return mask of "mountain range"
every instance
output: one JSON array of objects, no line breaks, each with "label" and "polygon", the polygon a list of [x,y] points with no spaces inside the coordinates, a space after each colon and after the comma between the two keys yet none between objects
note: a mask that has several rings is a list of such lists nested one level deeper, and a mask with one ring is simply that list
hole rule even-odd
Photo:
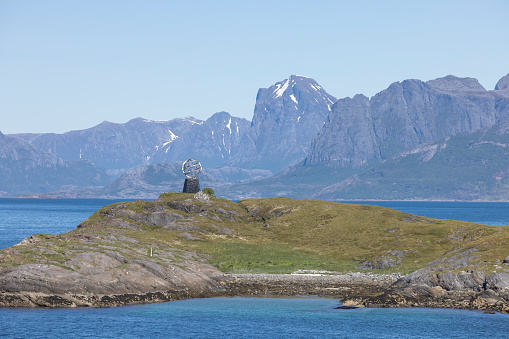
[{"label": "mountain range", "polygon": [[17,194],[46,193],[64,189],[71,190],[87,187],[101,187],[109,183],[111,179],[105,172],[96,168],[92,162],[88,160],[66,161],[58,158],[54,155],[49,153],[44,153],[32,145],[20,139],[7,136],[0,132],[0,172],[2,175],[0,182],[0,196],[8,196],[13,193]]},{"label": "mountain range", "polygon": [[509,170],[505,148],[509,143],[507,134],[509,117],[509,74],[499,80],[494,90],[487,90],[474,79],[449,76],[425,82],[413,79],[393,83],[386,89],[369,98],[361,94],[338,100],[329,94],[313,79],[296,75],[258,91],[252,122],[232,116],[226,112],[220,112],[203,121],[191,117],[162,121],[154,121],[138,118],[123,124],[104,122],[90,129],[60,133],[0,135],[0,163],[5,182],[0,182],[0,188],[4,195],[59,192],[58,195],[145,198],[156,196],[163,190],[180,190],[184,179],[179,167],[186,158],[196,158],[202,162],[204,171],[200,178],[203,185],[214,188],[219,195],[232,198],[277,196],[312,197],[324,199],[421,199],[472,200],[507,200],[505,177]]}]

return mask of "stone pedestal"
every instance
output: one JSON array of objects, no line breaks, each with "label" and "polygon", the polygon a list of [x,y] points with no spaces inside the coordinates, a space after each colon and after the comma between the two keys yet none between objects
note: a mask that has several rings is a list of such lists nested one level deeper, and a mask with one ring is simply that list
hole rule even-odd
[{"label": "stone pedestal", "polygon": [[198,178],[186,178],[185,181],[183,191],[183,193],[198,193],[200,190],[199,182]]}]

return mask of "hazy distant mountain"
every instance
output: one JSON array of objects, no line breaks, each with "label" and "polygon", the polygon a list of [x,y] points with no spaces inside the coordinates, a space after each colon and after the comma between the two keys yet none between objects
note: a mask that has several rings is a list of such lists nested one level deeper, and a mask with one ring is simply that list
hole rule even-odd
[{"label": "hazy distant mountain", "polygon": [[250,123],[247,119],[232,117],[228,112],[218,112],[205,121],[189,117],[175,119],[167,121],[154,121],[138,118],[122,124],[104,122],[87,130],[72,131],[62,134],[19,134],[15,136],[23,139],[42,150],[56,155],[66,160],[86,159],[92,161],[98,167],[106,170],[113,175],[117,176],[130,169],[165,162],[183,161],[189,158],[195,158],[201,161],[203,166],[210,167],[221,165],[230,159],[237,151],[241,136],[249,127]]},{"label": "hazy distant mountain", "polygon": [[163,163],[155,165],[151,165],[127,171],[112,183],[104,188],[102,192],[105,196],[117,197],[129,199],[130,198],[156,198],[161,192],[178,191],[182,191],[183,185],[185,178],[182,172],[182,162],[177,162],[173,163]]},{"label": "hazy distant mountain", "polygon": [[435,142],[423,144],[410,149],[388,159],[370,169],[359,173],[347,179],[325,188],[313,195],[315,198],[336,199],[415,199],[458,200],[509,200],[509,121],[488,128],[476,131],[462,133]]},{"label": "hazy distant mountain", "polygon": [[[154,197],[162,191],[181,191],[184,179],[179,164],[192,157],[202,161],[204,171],[200,179],[202,186],[212,187],[223,197],[234,198],[278,196],[344,199],[509,199],[506,193],[506,175],[509,171],[506,152],[509,117],[509,74],[499,80],[494,90],[488,91],[475,79],[450,76],[429,81],[409,80],[394,83],[370,99],[362,95],[336,100],[312,79],[295,75],[270,87],[259,89],[252,122],[221,112],[204,121],[188,118],[159,122],[138,118],[123,124],[104,123],[90,129],[59,134],[24,134],[18,135],[41,149],[69,159],[87,159],[117,175],[125,173],[97,195],[135,198]],[[15,165],[5,168],[17,172]],[[0,191],[8,191],[13,189],[5,186]]]},{"label": "hazy distant mountain", "polygon": [[164,162],[182,161],[188,158],[197,158],[206,167],[228,166],[249,169],[262,169],[276,172],[281,169],[299,162],[306,157],[312,138],[320,130],[336,99],[330,95],[313,79],[292,75],[291,77],[268,88],[262,88],[258,92],[253,121],[234,117],[225,112],[218,112],[204,122],[193,118],[176,119],[165,121],[151,121],[140,118],[134,119],[124,124],[105,122],[89,129],[69,132],[62,134],[21,134],[15,135],[46,152],[52,153],[66,160],[86,159],[113,175],[119,175],[129,169]]},{"label": "hazy distant mountain", "polygon": [[58,158],[54,155],[42,152],[33,146],[20,139],[6,136],[0,132],[0,191],[7,192],[12,195],[17,195],[29,193],[46,193],[72,186],[73,187],[102,186],[111,182],[111,178],[103,171],[99,170],[89,161],[64,161]]},{"label": "hazy distant mountain", "polygon": [[268,88],[263,88],[258,91],[253,119],[249,130],[243,137],[239,147],[239,151],[229,164],[237,167],[250,168],[269,169],[275,173],[286,167],[297,163],[305,158],[308,152],[311,140],[322,127],[336,99],[330,95],[314,80],[303,76],[292,75],[287,79]]},{"label": "hazy distant mountain", "polygon": [[[100,194],[105,197],[126,198],[142,198],[153,199],[158,197],[160,193],[169,191],[178,192],[182,191],[185,178],[182,172],[182,162],[179,161],[171,163],[161,163],[127,171],[113,182],[102,190]],[[247,182],[258,179],[259,180],[270,176],[271,172],[267,170],[251,170],[228,167],[220,168],[206,168],[199,176],[200,185],[201,189],[208,187],[213,188],[217,194],[224,194],[226,188],[230,183],[239,182]]]},{"label": "hazy distant mountain", "polygon": [[181,161],[191,158],[198,159],[204,167],[208,168],[222,165],[237,153],[241,137],[249,128],[250,122],[246,119],[234,117],[226,112],[220,112],[213,115],[205,121],[201,121],[193,125],[177,139],[160,147],[149,162],[153,164],[164,162],[170,162]]},{"label": "hazy distant mountain", "polygon": [[165,121],[152,121],[139,118],[135,118],[126,123],[118,123],[104,122],[94,127],[84,130],[72,131],[62,134],[20,134],[16,135],[45,152],[51,153],[65,160],[77,160],[84,159],[92,161],[96,166],[114,175],[118,175],[131,168],[150,164],[151,157],[161,148],[173,142],[188,131],[193,125],[203,123],[202,121],[192,118],[182,118]]}]

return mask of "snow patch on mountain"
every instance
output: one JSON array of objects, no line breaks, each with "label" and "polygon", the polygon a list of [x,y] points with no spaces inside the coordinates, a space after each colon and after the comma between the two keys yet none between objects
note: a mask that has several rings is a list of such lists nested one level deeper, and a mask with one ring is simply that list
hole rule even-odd
[{"label": "snow patch on mountain", "polygon": [[[168,141],[163,144],[163,147],[167,147],[166,146],[174,141],[179,138],[178,136],[174,134],[171,130],[168,130],[168,131],[170,135],[170,137]],[[168,152],[169,148],[167,148],[165,152],[166,153]]]},{"label": "snow patch on mountain", "polygon": [[192,124],[202,125],[205,122],[196,119],[192,117],[186,117],[181,120],[186,121],[187,121],[191,123]]},{"label": "snow patch on mountain", "polygon": [[[230,117],[228,124],[226,126],[228,129],[230,133],[230,135],[232,134],[231,127],[230,128],[231,124],[231,120],[232,120]],[[223,144],[224,142],[224,137],[223,139]]]},{"label": "snow patch on mountain", "polygon": [[321,86],[317,85],[316,86],[312,84],[309,85],[316,91],[319,91],[321,88]]},{"label": "snow patch on mountain", "polygon": [[289,79],[288,79],[284,81],[283,85],[279,84],[276,85],[277,87],[275,91],[274,92],[274,98],[276,98],[281,97],[288,87],[289,85]]}]

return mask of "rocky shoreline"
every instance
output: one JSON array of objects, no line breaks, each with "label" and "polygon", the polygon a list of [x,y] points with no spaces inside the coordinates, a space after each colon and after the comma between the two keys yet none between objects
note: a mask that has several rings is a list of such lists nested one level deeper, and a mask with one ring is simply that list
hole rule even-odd
[{"label": "rocky shoreline", "polygon": [[[230,274],[228,286],[230,291],[239,295],[312,295],[329,296],[340,299],[345,306],[377,308],[392,307],[411,307],[450,308],[476,310],[492,312],[509,313],[509,291],[504,287],[509,277],[499,274],[491,275],[476,288],[464,286],[456,289],[452,288],[448,289],[441,287],[439,283],[431,287],[425,284],[415,284],[406,276],[394,274],[349,273],[341,275],[328,275],[322,276],[308,275]],[[455,280],[459,277],[451,274],[449,279]]]},{"label": "rocky shoreline", "polygon": [[412,307],[453,308],[505,313],[509,313],[509,291],[488,288],[481,290],[457,289],[447,290],[439,286],[415,285],[404,284],[406,277],[396,274],[349,273],[345,274],[229,274],[215,275],[209,284],[200,288],[184,288],[144,293],[98,294],[28,292],[24,291],[0,293],[0,307],[110,307],[134,304],[174,301],[186,299],[225,296],[262,296],[266,295],[285,296],[310,295],[325,296],[339,299],[343,305],[354,308],[361,307],[375,308],[394,307]]},{"label": "rocky shoreline", "polygon": [[350,273],[335,275],[301,274],[231,274],[217,275],[212,279],[216,282],[200,289],[191,289],[187,288],[145,293],[129,293],[104,295],[64,293],[54,294],[35,292],[28,292],[0,293],[0,306],[5,307],[108,307],[142,303],[163,302],[194,298],[199,298],[219,296],[244,296],[277,295],[281,296],[314,295],[342,298],[361,295],[366,296],[379,294],[395,282],[400,276],[396,274],[386,275],[363,273]]},{"label": "rocky shoreline", "polygon": [[287,296],[298,295],[313,295],[343,297],[347,296],[353,293],[357,295],[358,293],[369,294],[375,291],[381,291],[387,288],[397,281],[400,275],[396,274],[385,275],[381,274],[359,273],[349,273],[347,274],[237,274],[225,274],[225,282],[229,294],[238,295],[283,295]]}]

